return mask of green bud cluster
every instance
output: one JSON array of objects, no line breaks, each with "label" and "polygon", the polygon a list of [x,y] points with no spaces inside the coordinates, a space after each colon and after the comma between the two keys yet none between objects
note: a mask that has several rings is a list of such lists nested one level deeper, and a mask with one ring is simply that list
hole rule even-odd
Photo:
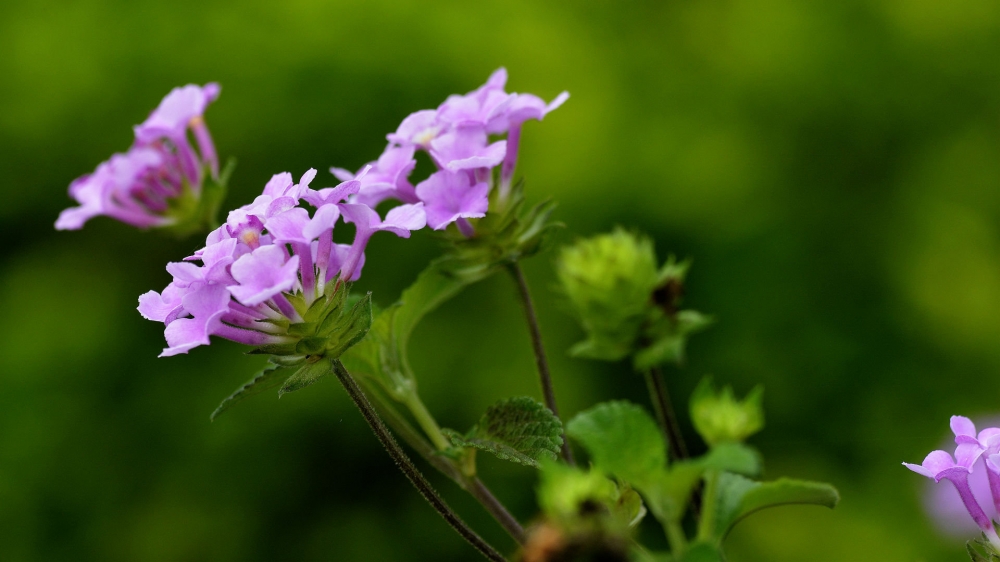
[{"label": "green bud cluster", "polygon": [[763,428],[764,420],[762,404],[763,389],[760,385],[750,391],[742,401],[735,399],[731,386],[725,386],[720,392],[716,392],[710,378],[706,376],[692,394],[690,404],[691,419],[696,430],[709,445],[714,446],[721,443],[742,442]]},{"label": "green bud cluster", "polygon": [[711,322],[708,318],[694,311],[679,309],[688,262],[676,262],[672,256],[663,266],[658,268],[652,241],[646,237],[617,228],[611,232],[582,240],[562,250],[557,263],[557,272],[564,292],[589,337],[569,350],[573,356],[612,361],[632,356],[636,369],[645,369],[658,363],[681,360],[687,335],[705,327]]}]

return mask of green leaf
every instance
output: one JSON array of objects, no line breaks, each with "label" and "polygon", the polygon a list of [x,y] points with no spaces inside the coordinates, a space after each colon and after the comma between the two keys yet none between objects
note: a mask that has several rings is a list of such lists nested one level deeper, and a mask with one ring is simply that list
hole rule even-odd
[{"label": "green leaf", "polygon": [[614,401],[600,404],[577,415],[567,425],[567,433],[582,444],[587,449],[595,466],[602,470],[612,473],[642,489],[644,484],[654,482],[666,469],[666,455],[664,438],[656,423],[641,407],[626,401]]},{"label": "green leaf", "polygon": [[516,397],[501,401],[489,407],[484,415],[473,429],[464,437],[452,432],[449,437],[455,446],[470,447],[490,452],[499,458],[538,468],[540,459],[555,460],[563,443],[562,434],[562,425],[559,419],[542,404],[529,397]]},{"label": "green leaf", "polygon": [[750,476],[758,476],[761,469],[761,459],[759,453],[747,446],[737,443],[722,443],[714,447],[705,455],[698,460],[704,468],[730,472]]},{"label": "green leaf", "polygon": [[688,460],[673,462],[669,469],[664,471],[652,481],[644,484],[639,487],[645,498],[653,515],[661,522],[679,522],[683,518],[692,492],[704,472],[704,468],[700,462]]},{"label": "green leaf", "polygon": [[717,507],[715,531],[716,537],[720,540],[724,538],[736,523],[754,512],[770,507],[793,504],[809,504],[825,506],[831,508],[835,507],[839,501],[839,495],[836,489],[829,484],[795,480],[783,478],[767,483],[755,482],[738,475],[727,473],[720,473],[717,487]]},{"label": "green leaf", "polygon": [[279,398],[287,393],[296,391],[311,385],[331,372],[331,361],[328,357],[318,361],[304,365],[297,371],[286,379],[284,383],[279,390]]},{"label": "green leaf", "polygon": [[666,363],[676,363],[684,360],[686,341],[690,335],[704,330],[713,323],[713,318],[693,310],[682,310],[673,315],[664,315],[657,320],[645,335],[652,340],[651,344],[635,354],[633,361],[634,368],[639,371],[644,371],[654,366]]},{"label": "green leaf", "polygon": [[283,371],[279,373],[281,366],[274,364],[270,364],[254,375],[255,376],[236,390],[229,397],[225,398],[210,416],[212,421],[222,413],[241,401],[249,397],[274,387],[283,382],[287,372]]}]

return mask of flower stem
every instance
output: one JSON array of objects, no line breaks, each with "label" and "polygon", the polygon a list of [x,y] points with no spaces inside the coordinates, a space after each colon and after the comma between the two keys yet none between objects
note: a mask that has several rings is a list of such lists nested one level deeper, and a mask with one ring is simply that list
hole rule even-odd
[{"label": "flower stem", "polygon": [[506,562],[504,557],[477,534],[447,505],[396,442],[361,389],[339,360],[334,360],[332,365],[333,371],[379,440],[404,474],[421,494],[451,527],[488,559],[497,562]]},{"label": "flower stem", "polygon": [[675,521],[665,521],[663,525],[668,541],[671,553],[674,558],[680,558],[683,554],[687,547],[687,542],[681,525]]},{"label": "flower stem", "polygon": [[[437,450],[397,411],[368,386],[369,393],[376,397],[374,405],[386,423],[411,447],[429,463],[472,495],[508,533],[519,545],[524,543],[525,531],[521,525],[481,480],[475,477],[468,477],[448,458],[439,454]],[[358,386],[364,386],[363,378]]]},{"label": "flower stem", "polygon": [[716,502],[716,491],[719,474],[717,470],[707,470],[704,477],[705,484],[702,503],[701,516],[698,523],[697,536],[698,540],[703,541],[711,541],[715,525]]},{"label": "flower stem", "polygon": [[663,374],[659,367],[655,366],[645,372],[645,376],[652,403],[659,422],[668,442],[668,446],[674,459],[687,459],[689,455],[674,412],[671,399],[664,380]]},{"label": "flower stem", "polygon": [[[508,269],[514,279],[519,291],[519,295],[523,305],[529,329],[541,385],[546,405],[558,419],[559,414],[550,374],[548,363],[541,336],[539,325],[528,285],[521,268],[515,260],[510,264]],[[575,465],[575,461],[567,440],[563,437],[562,456],[569,465]]]},{"label": "flower stem", "polygon": [[446,439],[436,421],[427,409],[414,389],[406,395],[404,403],[410,411],[420,426],[424,431],[438,450],[445,450],[451,446],[450,442]]}]

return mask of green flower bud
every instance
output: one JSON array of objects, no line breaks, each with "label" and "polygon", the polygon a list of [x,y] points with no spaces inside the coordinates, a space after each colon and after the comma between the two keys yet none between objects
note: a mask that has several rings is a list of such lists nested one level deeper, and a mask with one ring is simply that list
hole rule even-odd
[{"label": "green flower bud", "polygon": [[695,429],[710,446],[728,442],[741,442],[764,427],[764,419],[762,405],[763,388],[758,386],[751,390],[742,402],[735,399],[731,386],[725,386],[719,394],[714,389],[710,377],[705,377],[692,394],[690,405],[691,418]]},{"label": "green flower bud", "polygon": [[636,347],[652,303],[652,296],[660,280],[653,245],[648,238],[617,228],[611,233],[581,240],[562,250],[557,263],[558,276],[565,292],[588,335],[588,339],[571,348],[571,355],[606,360],[619,360],[631,354]]}]

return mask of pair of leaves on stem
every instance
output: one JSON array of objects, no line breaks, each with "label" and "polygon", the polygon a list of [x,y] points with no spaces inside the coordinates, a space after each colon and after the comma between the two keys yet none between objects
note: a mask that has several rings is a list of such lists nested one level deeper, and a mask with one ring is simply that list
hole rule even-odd
[{"label": "pair of leaves on stem", "polygon": [[210,417],[213,421],[216,417],[236,404],[256,394],[280,386],[278,396],[310,386],[331,372],[332,361],[338,360],[341,355],[364,338],[372,324],[372,307],[369,292],[348,309],[348,285],[337,286],[332,281],[328,288],[327,297],[319,299],[307,308],[296,295],[288,300],[301,309],[304,322],[288,326],[288,333],[299,338],[296,342],[274,346],[264,346],[251,350],[251,354],[272,354],[267,365],[228,397],[223,400]]},{"label": "pair of leaves on stem", "polygon": [[717,552],[722,540],[737,522],[754,512],[767,507],[788,504],[813,504],[834,507],[840,498],[834,488],[826,484],[784,479],[762,483],[746,478],[760,473],[760,456],[748,447],[738,443],[718,443],[702,457],[667,464],[665,442],[658,426],[641,407],[624,401],[615,401],[601,404],[578,415],[567,424],[567,434],[581,443],[590,455],[595,469],[612,474],[633,486],[642,494],[655,517],[665,525],[680,523],[694,486],[705,475],[716,475],[713,497],[706,497],[705,502],[714,502],[710,509],[703,509],[701,513],[711,512],[714,518],[702,543],[706,546],[693,545],[684,560],[696,560],[703,553]]}]

